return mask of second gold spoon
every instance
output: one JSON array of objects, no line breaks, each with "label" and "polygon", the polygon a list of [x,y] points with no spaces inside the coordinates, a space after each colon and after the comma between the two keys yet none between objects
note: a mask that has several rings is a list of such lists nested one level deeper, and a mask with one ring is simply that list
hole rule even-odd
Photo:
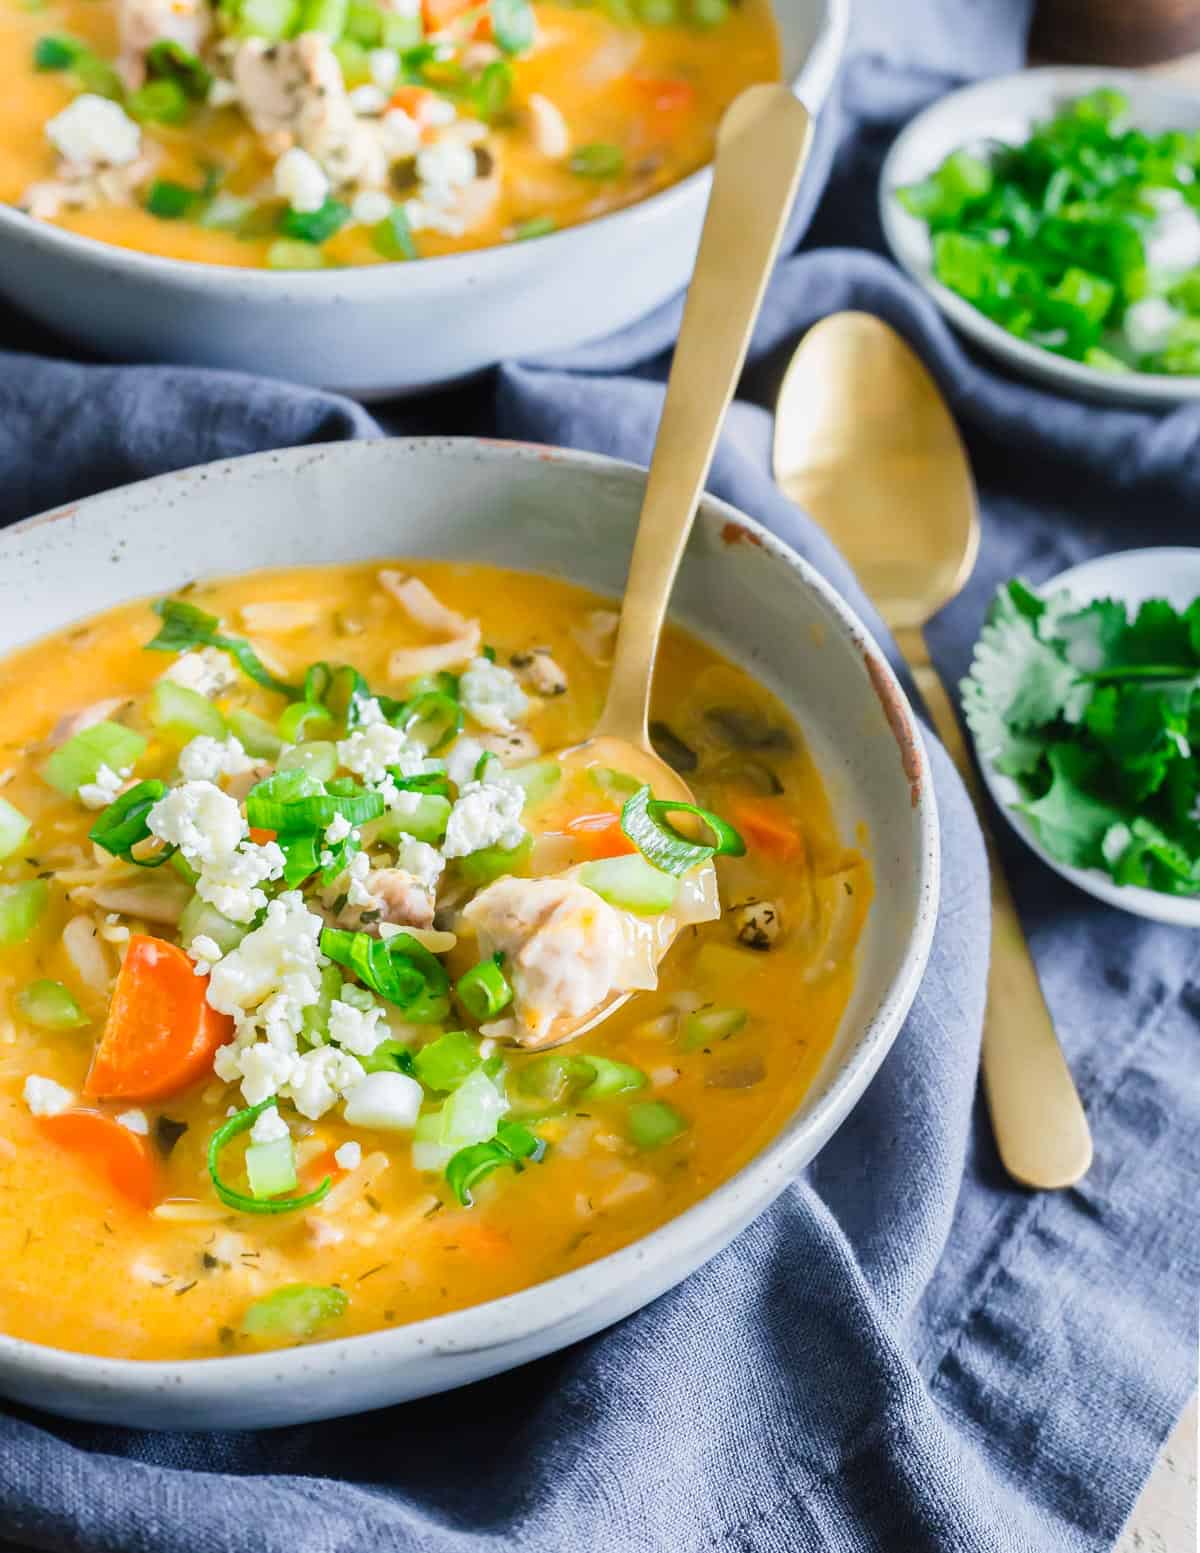
[{"label": "second gold spoon", "polygon": [[[826,318],[808,333],[792,359],[777,405],[774,457],[775,477],[787,494],[828,531],[859,577],[909,662],[936,729],[969,789],[982,821],[986,805],[950,701],[930,661],[922,628],[962,589],[972,570],[979,543],[979,521],[969,466],[952,418],[929,372],[893,330],[872,315],[847,311]],[[1080,1180],[1092,1160],[1092,1145],[1086,1117],[1057,1038],[998,855],[984,824],[991,874],[993,926],[981,1068],[998,1149],[1008,1173],[1029,1187],[1060,1188]]]}]

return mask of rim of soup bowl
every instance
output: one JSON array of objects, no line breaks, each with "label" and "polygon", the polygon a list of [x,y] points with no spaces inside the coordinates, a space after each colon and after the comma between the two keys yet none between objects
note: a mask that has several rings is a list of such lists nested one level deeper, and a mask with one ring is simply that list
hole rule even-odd
[{"label": "rim of soup bowl", "polygon": [[[573,247],[603,241],[603,234],[618,222],[631,227],[669,221],[679,206],[692,200],[711,176],[711,161],[669,187],[625,207],[523,243],[495,244],[463,252],[430,256],[415,263],[402,261],[310,271],[228,266],[141,252],[85,235],[28,216],[9,203],[0,201],[0,232],[34,247],[137,278],[175,283],[196,292],[240,294],[251,300],[265,292],[278,296],[294,289],[298,301],[336,303],[361,301],[397,290],[415,292],[472,283],[480,266],[488,267],[497,279],[524,269],[543,251],[557,264],[570,264]],[[850,0],[823,0],[825,11],[818,34],[805,61],[788,83],[816,118],[829,93],[848,35]],[[771,0],[772,12],[788,0]]]},{"label": "rim of soup bowl", "polygon": [[[803,1104],[753,1157],[713,1191],[655,1230],[586,1265],[499,1298],[408,1324],[254,1354],[155,1360],[90,1355],[0,1333],[0,1376],[6,1369],[21,1380],[76,1385],[86,1397],[140,1401],[166,1397],[185,1427],[190,1403],[210,1411],[221,1392],[232,1398],[272,1383],[344,1379],[348,1373],[495,1353],[499,1361],[462,1377],[448,1364],[444,1383],[422,1384],[418,1395],[434,1394],[518,1366],[623,1318],[681,1281],[762,1212],[828,1141],[866,1090],[900,1032],[928,962],[940,899],[940,830],[927,750],[916,714],[881,649],[853,610],[813,566],[755,519],[706,492],[696,518],[713,524],[726,542],[745,542],[793,574],[798,585],[816,596],[834,629],[861,655],[909,784],[917,824],[913,849],[918,901],[910,933],[881,998],[843,1053],[810,1109]],[[622,459],[541,444],[466,437],[385,439],[388,446],[506,461],[565,463],[581,472],[619,473],[642,484],[647,470]],[[166,487],[182,480],[222,478],[254,464],[311,462],[314,448],[303,446],[174,471],[22,520],[2,531],[1,542],[61,517],[86,522],[90,508],[135,491]],[[355,1411],[337,1404],[284,1408],[278,1421],[313,1420]],[[608,1302],[613,1313],[555,1344],[554,1330],[588,1320],[588,1310]],[[349,456],[381,445],[373,440],[330,445],[319,450],[325,457]],[[619,1302],[652,1267],[669,1271],[647,1294]],[[47,1409],[87,1417],[110,1416],[104,1403],[72,1411],[47,1398]],[[529,1349],[507,1362],[499,1351],[522,1343]],[[392,1404],[372,1400],[367,1410]]]}]

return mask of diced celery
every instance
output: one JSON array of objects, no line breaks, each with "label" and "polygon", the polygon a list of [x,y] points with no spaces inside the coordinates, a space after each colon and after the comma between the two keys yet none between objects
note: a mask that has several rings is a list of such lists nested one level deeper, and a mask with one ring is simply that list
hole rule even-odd
[{"label": "diced celery", "polygon": [[644,1149],[655,1149],[673,1140],[685,1131],[688,1124],[674,1108],[661,1101],[647,1101],[632,1105],[629,1109],[628,1118],[629,1133],[634,1143]]},{"label": "diced celery", "polygon": [[397,12],[385,13],[382,18],[381,45],[398,52],[403,52],[421,42],[423,35],[422,18],[419,10],[410,15],[402,15]]},{"label": "diced celery", "polygon": [[686,1050],[701,1048],[729,1038],[740,1031],[746,1025],[748,1014],[744,1008],[717,1008],[707,1007],[688,1014],[683,1024],[682,1047]]},{"label": "diced celery", "polygon": [[489,1140],[494,1136],[499,1122],[508,1108],[507,1101],[496,1084],[479,1068],[465,1078],[442,1107],[440,1142],[454,1149]]},{"label": "diced celery", "polygon": [[0,886],[0,948],[8,948],[24,942],[31,937],[46,910],[49,895],[48,884],[43,878]]},{"label": "diced celery", "polygon": [[515,782],[524,788],[526,794],[525,807],[530,810],[545,800],[557,787],[561,780],[561,766],[555,761],[545,760],[509,769],[506,774],[507,779]]},{"label": "diced celery", "polygon": [[341,67],[345,85],[349,89],[372,82],[368,48],[354,38],[344,35],[334,46],[334,53]]},{"label": "diced celery", "polygon": [[179,922],[179,937],[182,944],[188,947],[198,936],[205,936],[213,940],[226,955],[239,945],[249,930],[249,925],[232,922],[198,896],[193,896],[184,909]]},{"label": "diced celery", "polygon": [[641,784],[633,777],[609,767],[595,766],[588,768],[588,776],[592,783],[609,797],[622,802],[638,789]]},{"label": "diced celery", "polygon": [[455,1090],[482,1062],[478,1042],[465,1031],[448,1031],[416,1052],[414,1058],[415,1076],[429,1089],[445,1092]]},{"label": "diced celery", "polygon": [[578,880],[611,904],[642,915],[658,914],[671,908],[675,901],[678,887],[676,879],[654,867],[639,855],[628,855],[582,864],[577,873]]},{"label": "diced celery", "polygon": [[271,244],[266,255],[267,267],[280,270],[313,270],[326,267],[324,257],[318,245],[306,241],[279,239]]},{"label": "diced celery", "polygon": [[634,1066],[610,1059],[596,1056],[588,1056],[581,1059],[591,1066],[594,1076],[579,1098],[587,1100],[602,1099],[645,1087],[647,1080],[646,1075]]},{"label": "diced celery", "polygon": [[451,808],[450,800],[435,794],[422,794],[411,814],[393,810],[381,817],[375,833],[378,840],[395,842],[403,836],[430,843],[436,843],[444,837]]},{"label": "diced celery", "polygon": [[218,708],[206,697],[196,691],[167,679],[156,682],[151,695],[149,713],[151,723],[160,733],[185,742],[196,736],[223,737],[225,732],[225,720]]},{"label": "diced celery", "polygon": [[382,36],[382,16],[377,6],[365,0],[350,0],[344,31],[343,42],[349,40],[365,49],[378,46]]},{"label": "diced celery", "polygon": [[249,1145],[245,1155],[245,1167],[252,1197],[260,1200],[278,1196],[293,1189],[298,1184],[293,1143],[291,1137],[280,1137],[266,1142]]},{"label": "diced celery", "polygon": [[439,1172],[444,1169],[449,1160],[457,1150],[457,1145],[446,1145],[442,1140],[442,1107],[419,1115],[413,1134],[412,1163],[416,1170],[424,1172]]},{"label": "diced celery", "polygon": [[328,964],[320,971],[320,993],[317,1001],[304,1009],[302,1017],[304,1038],[312,1045],[322,1044],[327,1040],[330,1011],[332,1003],[342,993],[343,979],[336,964]]},{"label": "diced celery", "polygon": [[360,1063],[368,1074],[379,1071],[400,1072],[414,1076],[415,1064],[412,1052],[408,1045],[401,1041],[392,1039],[381,1042],[371,1053],[359,1057]]},{"label": "diced celery", "polygon": [[275,760],[283,748],[283,742],[274,728],[266,720],[243,708],[236,708],[230,712],[228,720],[231,730],[249,754],[259,758]]},{"label": "diced celery", "polygon": [[320,740],[312,740],[284,750],[278,759],[278,770],[303,770],[320,782],[326,782],[332,779],[337,772],[338,760],[336,746],[331,742]]},{"label": "diced celery", "polygon": [[283,1286],[251,1305],[243,1318],[242,1331],[252,1336],[279,1337],[298,1339],[309,1337],[324,1322],[342,1315],[350,1302],[347,1294],[338,1287],[296,1283]]},{"label": "diced celery", "polygon": [[0,795],[0,859],[10,856],[21,846],[31,829],[31,822],[18,810]]},{"label": "diced celery", "polygon": [[527,835],[518,847],[508,850],[495,847],[484,848],[456,861],[462,879],[477,889],[505,875],[520,873],[527,863],[533,846],[532,837]]},{"label": "diced celery", "polygon": [[559,1053],[546,1053],[522,1062],[515,1070],[517,1090],[524,1096],[555,1105],[568,1102],[579,1095],[596,1077],[596,1070],[590,1059]]},{"label": "diced celery", "polygon": [[54,1030],[74,1029],[87,1025],[89,1021],[69,989],[61,983],[53,980],[42,979],[32,982],[21,990],[16,999],[17,1008],[29,1022],[39,1027]]},{"label": "diced celery", "polygon": [[300,12],[297,27],[298,32],[320,32],[335,43],[343,34],[349,13],[349,0],[300,0]]},{"label": "diced celery", "polygon": [[299,13],[299,0],[241,0],[238,10],[237,32],[239,36],[260,36],[275,42],[289,35],[295,28]]},{"label": "diced celery", "polygon": [[303,740],[316,740],[333,729],[333,718],[323,705],[300,700],[289,705],[280,716],[278,727],[281,738],[288,744],[296,744]]},{"label": "diced celery", "polygon": [[134,765],[144,751],[147,741],[143,735],[116,723],[100,721],[76,734],[53,753],[42,768],[41,774],[50,785],[66,796],[74,796],[81,785],[94,783],[101,767],[105,765],[115,772]]}]

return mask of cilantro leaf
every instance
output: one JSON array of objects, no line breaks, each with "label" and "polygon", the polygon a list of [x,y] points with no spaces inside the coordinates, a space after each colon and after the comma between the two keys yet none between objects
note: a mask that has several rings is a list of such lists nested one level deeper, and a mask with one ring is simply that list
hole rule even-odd
[{"label": "cilantro leaf", "polygon": [[1104,867],[1103,841],[1110,829],[1125,822],[1127,817],[1123,809],[1094,797],[1088,790],[1097,773],[1101,757],[1075,744],[1058,742],[1048,749],[1046,758],[1051,772],[1050,786],[1039,799],[1016,806],[1033,824],[1035,831],[1046,850],[1058,860],[1074,867]]}]

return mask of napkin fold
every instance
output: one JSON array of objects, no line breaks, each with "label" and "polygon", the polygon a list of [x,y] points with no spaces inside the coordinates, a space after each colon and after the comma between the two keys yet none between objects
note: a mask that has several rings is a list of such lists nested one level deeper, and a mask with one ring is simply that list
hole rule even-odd
[{"label": "napkin fold", "polygon": [[[154,1434],[76,1424],[0,1406],[0,1536],[16,1547],[113,1553],[317,1553],[370,1548],[441,1553],[579,1553],[819,1553],[1096,1553],[1112,1544],[1161,1443],[1195,1383],[1196,1291],[1200,1284],[1200,1097],[1195,1052],[1200,1016],[1200,938],[1121,915],[1072,890],[1002,831],[1001,842],[1047,995],[1095,1132],[1096,1164],[1077,1189],[1039,1196],[1014,1187],[1001,1172],[975,1086],[988,936],[985,868],[977,825],[943,753],[930,751],[943,824],[943,896],[931,961],[905,1029],[869,1092],[808,1172],[718,1258],[619,1327],[513,1373],[434,1399],[341,1421],[262,1434]],[[1075,404],[1007,378],[963,349],[927,299],[882,258],[874,188],[880,158],[903,119],[955,83],[929,66],[970,74],[1017,66],[1027,8],[972,0],[860,4],[840,98],[823,116],[814,170],[793,225],[806,240],[774,277],[709,484],[812,559],[878,631],[882,629],[837,552],[769,480],[770,405],[790,349],[809,324],[839,307],[865,307],[895,324],[931,366],[961,421],[980,488],[986,536],[975,579],[930,631],[938,666],[951,681],[963,673],[990,589],[1018,569],[1035,581],[1100,550],[1193,540],[1200,489],[1200,408],[1156,416]],[[260,448],[380,434],[380,422],[338,397],[221,372],[87,366],[27,353],[67,350],[12,320],[0,362],[0,523],[150,473]],[[502,367],[487,385],[381,412],[387,431],[488,431],[647,458],[679,308],[670,304],[632,329],[571,356]]]}]

